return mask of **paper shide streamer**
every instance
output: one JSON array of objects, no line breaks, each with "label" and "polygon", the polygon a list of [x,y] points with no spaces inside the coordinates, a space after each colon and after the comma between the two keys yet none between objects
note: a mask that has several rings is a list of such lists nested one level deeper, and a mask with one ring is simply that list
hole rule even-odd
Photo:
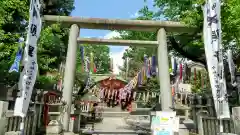
[{"label": "paper shide streamer", "polygon": [[[124,100],[129,101],[130,104],[133,98],[134,100],[136,96],[136,93],[131,90],[133,89],[137,86],[141,87],[142,86],[147,82],[148,78],[149,78],[156,75],[156,57],[154,56],[148,58],[145,54],[144,56],[144,61],[143,66],[133,79],[123,88],[120,91],[119,95],[118,95],[120,100]],[[150,94],[144,94],[143,97],[144,100],[147,100],[149,95]]]}]

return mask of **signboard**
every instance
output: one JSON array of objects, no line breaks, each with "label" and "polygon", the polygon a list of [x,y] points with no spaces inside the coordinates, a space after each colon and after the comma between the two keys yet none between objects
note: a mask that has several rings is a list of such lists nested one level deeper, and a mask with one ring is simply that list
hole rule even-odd
[{"label": "signboard", "polygon": [[153,132],[154,135],[173,135],[173,132],[178,132],[179,124],[179,119],[180,118],[176,117],[176,112],[168,112],[158,111],[157,113],[156,111],[156,116],[153,116],[152,119],[151,128]]},{"label": "signboard", "polygon": [[167,130],[154,130],[153,133],[153,135],[173,135],[173,133],[171,131]]},{"label": "signboard", "polygon": [[178,87],[179,91],[177,92],[191,92],[191,85],[189,84],[185,84],[181,83],[178,85],[179,89]]},{"label": "signboard", "polygon": [[179,117],[175,117],[173,125],[174,125],[173,128],[174,133],[175,132],[179,132],[179,128],[180,118]]}]

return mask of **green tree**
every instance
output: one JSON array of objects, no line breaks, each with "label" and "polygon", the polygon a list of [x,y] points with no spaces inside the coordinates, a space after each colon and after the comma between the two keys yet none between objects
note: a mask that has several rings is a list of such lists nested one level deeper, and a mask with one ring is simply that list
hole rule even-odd
[{"label": "green tree", "polygon": [[[204,50],[204,46],[202,38],[203,15],[202,8],[203,3],[204,5],[204,0],[184,0],[180,1],[172,0],[154,0],[154,5],[157,9],[157,11],[152,11],[145,5],[139,12],[140,16],[134,19],[145,20],[158,20],[165,21],[163,20],[174,21],[179,21],[188,25],[193,26],[197,28],[193,35],[183,34],[178,34],[168,33],[168,42],[169,46],[168,48],[170,52],[179,57],[187,58],[190,60],[204,64],[206,67],[206,59]],[[222,6],[221,14],[223,42],[224,49],[230,48],[234,50],[234,57],[237,63],[240,64],[239,57],[239,32],[240,16],[238,13],[240,10],[240,2],[236,0],[230,0],[228,1],[224,0]],[[130,47],[124,54],[123,60],[127,57],[131,58],[130,64],[134,64],[136,66],[129,66],[130,73],[133,69],[134,72],[140,66],[133,63],[142,63],[143,59],[143,54],[152,55],[156,55],[156,48],[140,48]],[[122,39],[139,40],[156,40],[156,33],[140,32],[130,31],[120,31]],[[200,87],[199,78],[196,87],[192,89],[198,91]],[[123,66],[122,70],[125,71],[126,70]]]},{"label": "green tree", "polygon": [[[26,27],[29,23],[22,23],[26,20],[28,20],[29,10],[29,0],[2,0],[0,3],[0,75],[1,73],[0,83],[3,83],[5,85],[13,85],[18,81],[19,77],[19,73],[7,73],[14,60],[18,45],[17,41],[20,36],[26,37]],[[51,87],[47,84],[51,84],[55,83],[59,76],[58,71],[60,63],[65,61],[66,54],[67,50],[68,40],[68,35],[69,29],[61,26],[62,25],[57,23],[49,26],[43,25],[40,38],[38,42],[38,53],[39,75],[37,79],[36,86],[37,88],[41,86],[46,85],[45,87]],[[47,15],[63,15],[68,16],[74,8],[74,0],[42,0],[42,14]],[[90,46],[84,45],[86,49],[86,57],[90,52],[94,52],[94,61],[97,67],[97,73],[107,73],[109,68],[109,48],[106,46]],[[81,73],[81,60],[79,60],[80,56],[79,53],[77,62],[78,62],[77,74]],[[77,75],[78,82],[83,83],[86,75]],[[50,73],[53,76],[49,76]]]},{"label": "green tree", "polygon": [[188,78],[190,79],[185,82],[193,85],[192,86],[191,88],[193,93],[197,93],[212,92],[208,90],[212,89],[210,87],[210,83],[208,74],[205,70],[201,70],[197,72],[195,77],[194,72],[190,73],[192,74],[190,78]]},{"label": "green tree", "polygon": [[11,84],[17,80],[17,74],[9,74],[8,71],[14,59],[17,49],[17,41],[20,36],[19,32],[20,33],[24,32],[25,30],[26,25],[21,24],[21,21],[28,17],[28,9],[26,5],[26,1],[18,0],[13,0],[9,1],[7,0],[4,0],[0,1],[0,71],[1,77],[0,81],[1,83],[5,83],[6,85]]},{"label": "green tree", "polygon": [[[156,15],[158,16],[160,15],[165,17],[165,19],[172,21],[179,21],[186,24],[190,26],[195,26],[197,29],[193,35],[189,35],[183,34],[176,35],[170,34],[168,35],[171,49],[175,52],[176,55],[187,58],[196,62],[203,63],[206,67],[206,60],[204,48],[202,32],[203,22],[203,16],[202,5],[204,4],[204,0],[179,1],[169,0],[170,1],[162,0],[155,0],[155,6],[159,9]],[[224,50],[229,49],[233,49],[233,57],[236,65],[239,67],[240,63],[240,59],[239,55],[240,49],[239,38],[239,34],[240,26],[239,28],[240,21],[239,19],[240,15],[235,12],[240,12],[240,1],[234,0],[223,0],[221,6],[221,11],[222,39],[222,43]],[[224,64],[225,70],[225,76],[227,83],[228,90],[232,90],[230,82],[229,72],[227,63]]]},{"label": "green tree", "polygon": [[75,7],[74,6],[74,0],[42,0],[43,6],[43,14],[46,15],[63,15],[67,16],[70,15],[70,14]]},{"label": "green tree", "polygon": [[[85,44],[87,45],[82,45],[84,48],[84,56],[85,58],[88,57],[90,61],[90,54],[93,53],[93,60],[96,66],[97,70],[96,74],[102,74],[109,73],[110,63],[109,65],[110,60],[109,55],[109,47],[105,45],[91,45]],[[79,50],[77,56],[77,66],[76,70],[75,83],[78,88],[79,88],[78,91],[77,95],[79,95],[81,96],[87,93],[88,91],[85,89],[87,80],[88,80],[88,77],[90,77],[90,87],[93,87],[95,84],[94,80],[84,71],[82,71],[82,60],[80,52],[80,47],[79,45]]]},{"label": "green tree", "polygon": [[[174,34],[168,33],[169,45],[169,50],[172,50],[176,56],[187,58],[196,62],[199,62],[206,65],[206,61],[203,42],[202,41],[202,35],[201,37],[202,32],[203,20],[202,5],[204,4],[204,0],[193,0],[189,1],[189,0],[184,1],[166,0],[155,0],[154,5],[157,9],[157,11],[150,11],[147,6],[143,7],[139,12],[140,16],[135,19],[146,20],[160,20],[179,21],[188,25],[197,27],[196,31],[193,35],[179,34]],[[221,17],[222,25],[223,44],[225,49],[230,48],[234,49],[234,59],[236,60],[237,64],[240,63],[239,56],[239,28],[240,30],[239,23],[239,19],[240,15],[236,13],[240,11],[240,2],[236,0],[231,0],[227,1],[223,1]],[[156,40],[156,33],[137,32],[125,31],[126,32],[121,32],[121,36],[125,39],[133,39],[152,40]]]},{"label": "green tree", "polygon": [[[162,0],[155,0],[155,6],[159,9],[156,15],[160,15],[165,17],[165,19],[172,21],[179,21],[184,23],[188,25],[197,27],[198,29],[194,35],[170,35],[170,42],[173,48],[176,52],[182,56],[201,63],[206,65],[205,55],[203,46],[202,37],[198,33],[201,35],[203,23],[203,18],[202,5],[204,4],[204,0],[179,1],[169,0],[170,1]],[[225,49],[230,48],[234,48],[235,58],[236,60],[239,59],[237,54],[239,53],[239,29],[240,31],[239,23],[239,19],[240,15],[235,13],[240,11],[240,2],[236,0],[228,0],[230,1],[223,0],[221,9],[222,37],[223,45]]]},{"label": "green tree", "polygon": [[[110,66],[109,62],[110,64],[110,58],[109,54],[110,50],[108,46],[104,45],[89,45],[85,44],[87,45],[83,45],[84,49],[84,53],[85,57],[88,57],[90,61],[90,53],[93,53],[93,60],[95,64],[97,71],[96,73],[98,74],[102,74],[109,73]],[[82,62],[80,55],[80,51],[78,51],[79,55],[78,53],[77,62],[78,60],[77,68],[77,72],[81,72],[81,67],[82,65],[81,60]]]},{"label": "green tree", "polygon": [[[20,36],[24,35],[25,38],[26,34],[26,29],[27,23],[22,23],[28,20],[29,10],[29,0],[1,0],[0,3],[0,68],[0,72],[1,76],[0,83],[7,85],[12,85],[19,79],[19,74],[15,73],[8,74],[8,70],[13,62],[18,46],[17,42]],[[50,26],[43,26],[40,39],[38,45],[38,56],[40,76],[44,75],[48,72],[52,72],[57,70],[60,62],[64,59],[65,55],[68,36],[68,29],[63,29],[60,24],[55,24]],[[69,15],[74,8],[73,0],[51,0],[53,1],[47,0],[49,1],[44,1],[43,14],[63,15]]]}]

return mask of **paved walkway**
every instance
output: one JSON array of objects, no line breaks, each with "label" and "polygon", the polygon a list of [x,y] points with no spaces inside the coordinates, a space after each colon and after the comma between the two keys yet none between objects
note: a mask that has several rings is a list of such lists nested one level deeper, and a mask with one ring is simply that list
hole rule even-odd
[{"label": "paved walkway", "polygon": [[[95,125],[94,130],[100,132],[110,132],[108,133],[113,132],[110,134],[115,135],[117,135],[119,132],[119,134],[123,133],[127,135],[136,135],[134,134],[130,134],[133,133],[137,132],[131,129],[129,129],[129,127],[125,122],[123,118],[119,117],[105,117],[102,122],[103,123],[99,123]],[[116,132],[118,133],[113,133]]]},{"label": "paved walkway", "polygon": [[[118,133],[122,135],[122,134],[129,135],[136,135],[136,131],[135,131],[132,129],[125,123],[124,118],[125,117],[127,113],[126,112],[122,112],[117,108],[109,108],[105,110],[103,115],[103,119],[101,123],[98,123],[94,124],[94,130],[95,132],[99,132],[99,135],[101,131],[103,133],[100,135],[118,135]],[[90,125],[88,125],[88,129],[90,129],[93,127]]]}]

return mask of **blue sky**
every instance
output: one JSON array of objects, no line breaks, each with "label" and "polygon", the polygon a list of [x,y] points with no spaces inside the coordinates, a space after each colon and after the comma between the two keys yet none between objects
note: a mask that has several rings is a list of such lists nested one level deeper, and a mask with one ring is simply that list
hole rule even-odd
[{"label": "blue sky", "polygon": [[[140,9],[145,5],[144,0],[75,0],[75,9],[72,13],[72,16],[90,17],[101,18],[115,18],[126,19],[134,17],[139,9]],[[81,33],[81,37],[103,37],[107,35],[111,31],[103,30],[93,30],[83,29],[85,30],[81,30],[80,35]],[[121,51],[123,47],[112,47],[110,48],[112,53]],[[152,6],[152,0],[148,0],[147,5]]]},{"label": "blue sky", "polygon": [[[71,15],[74,16],[86,17],[101,18],[111,18],[124,19],[135,18],[136,15],[137,17],[137,11],[147,4],[151,9],[153,4],[152,0],[148,0],[147,3],[144,3],[144,0],[75,0],[75,9],[72,13]],[[108,37],[117,36],[117,33],[106,30],[97,30],[81,29],[80,34],[81,37],[97,37],[101,38]],[[113,56],[115,60],[113,61],[118,61],[126,48],[127,47],[115,46],[110,46],[110,51]],[[121,66],[122,64],[118,65],[115,66]]]}]

